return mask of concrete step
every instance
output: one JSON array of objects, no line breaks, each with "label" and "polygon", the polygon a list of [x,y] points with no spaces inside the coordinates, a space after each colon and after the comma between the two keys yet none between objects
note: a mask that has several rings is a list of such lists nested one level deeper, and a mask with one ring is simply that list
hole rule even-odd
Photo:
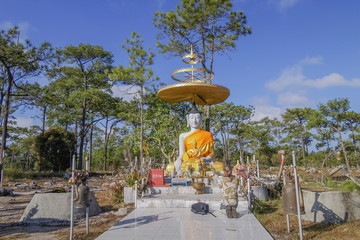
[{"label": "concrete step", "polygon": [[[221,202],[223,197],[223,193],[220,188],[208,187],[205,188],[205,193],[197,195],[195,194],[195,190],[191,187],[174,187],[169,187],[153,188],[150,194],[146,195],[141,198],[137,199],[137,207],[140,208],[190,208],[192,204],[201,201],[209,204],[210,209],[216,210],[220,209]],[[239,207],[246,209],[248,205],[247,199],[239,196]]]},{"label": "concrete step", "polygon": [[[156,197],[158,198],[142,198],[137,200],[137,208],[190,208],[192,204],[196,203],[200,201],[209,204],[210,209],[213,210],[219,210],[220,208],[221,203],[221,199],[212,199],[196,198],[198,199],[190,198],[186,199],[176,198],[174,197],[173,199],[169,198],[162,198]],[[244,199],[240,199],[238,203],[238,207],[242,209],[246,209],[248,205],[248,202]]]}]

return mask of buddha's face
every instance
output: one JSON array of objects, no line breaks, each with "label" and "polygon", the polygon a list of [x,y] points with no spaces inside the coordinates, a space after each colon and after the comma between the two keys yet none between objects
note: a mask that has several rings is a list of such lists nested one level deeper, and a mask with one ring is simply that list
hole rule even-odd
[{"label": "buddha's face", "polygon": [[188,118],[189,124],[189,126],[192,128],[199,128],[201,127],[202,119],[202,115],[199,113],[192,113],[188,115],[190,116]]}]

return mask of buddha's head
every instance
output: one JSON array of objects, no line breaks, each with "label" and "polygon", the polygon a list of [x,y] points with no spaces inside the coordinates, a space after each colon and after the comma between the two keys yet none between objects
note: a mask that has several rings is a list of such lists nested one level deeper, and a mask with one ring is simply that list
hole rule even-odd
[{"label": "buddha's head", "polygon": [[202,120],[202,113],[199,111],[194,107],[193,107],[186,117],[187,123],[188,126],[192,128],[200,129],[201,128]]}]

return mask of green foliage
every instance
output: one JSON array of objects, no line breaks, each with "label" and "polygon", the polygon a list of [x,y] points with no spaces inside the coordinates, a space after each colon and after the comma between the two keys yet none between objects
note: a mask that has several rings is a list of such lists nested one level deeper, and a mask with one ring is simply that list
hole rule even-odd
[{"label": "green foliage", "polygon": [[114,185],[110,187],[110,193],[114,202],[119,204],[124,202],[124,198],[123,194],[124,190],[124,187],[118,179],[115,179]]},{"label": "green foliage", "polygon": [[[28,91],[32,88],[33,84],[28,83],[25,79],[37,76],[49,65],[53,52],[49,43],[44,43],[39,47],[33,47],[28,39],[23,43],[18,41],[19,33],[20,35],[19,27],[15,26],[7,31],[0,30],[0,70],[1,108],[0,108],[2,124],[1,126],[2,138],[0,149],[1,154],[6,150],[9,133],[8,127],[11,114],[21,105],[27,105],[29,95]],[[2,168],[4,161],[4,155],[0,154],[0,168]]]},{"label": "green foliage", "polygon": [[212,128],[211,130],[214,135],[220,135],[221,137],[220,141],[222,145],[221,148],[223,151],[222,155],[224,159],[231,159],[231,154],[234,150],[238,150],[240,156],[237,159],[241,158],[243,161],[245,150],[253,139],[250,135],[254,133],[253,130],[254,130],[251,126],[250,120],[254,113],[254,110],[252,106],[247,107],[241,106],[242,105],[237,106],[232,103],[222,103],[217,105],[212,108]]},{"label": "green foliage", "polygon": [[24,177],[24,172],[20,171],[19,169],[11,168],[5,168],[4,171],[4,178],[9,180],[11,181],[15,181],[13,180],[19,179]]},{"label": "green foliage", "polygon": [[[143,45],[143,41],[137,33],[133,32],[130,38],[126,40],[126,44],[121,45],[126,51],[130,59],[129,67],[125,67],[121,65],[113,69],[109,74],[110,79],[116,82],[134,87],[137,91],[136,94],[141,99],[132,101],[136,105],[140,105],[126,112],[128,113],[126,117],[130,122],[138,122],[138,124],[133,127],[139,127],[138,137],[139,137],[138,145],[139,151],[139,158],[144,159],[144,149],[146,145],[145,138],[145,134],[146,125],[144,119],[145,106],[147,105],[145,95],[148,87],[157,81],[158,77],[154,75],[153,71],[150,67],[153,63],[153,59],[155,54],[148,49],[144,49]],[[135,112],[134,109],[139,110],[139,112]]]},{"label": "green foliage", "polygon": [[339,185],[339,188],[344,191],[349,191],[358,190],[356,191],[360,192],[360,186],[359,186],[354,182],[350,180],[348,180],[344,182]]},{"label": "green foliage", "polygon": [[47,172],[26,171],[23,171],[19,169],[15,168],[5,168],[4,171],[4,178],[8,180],[9,181],[15,181],[21,179],[40,179],[52,177],[63,177],[63,175],[62,174]]},{"label": "green foliage", "polygon": [[64,129],[57,127],[53,127],[38,136],[35,141],[35,148],[40,159],[40,170],[44,170],[63,171],[70,167],[71,155],[74,151],[75,147],[75,137],[73,133],[68,132]]},{"label": "green foliage", "polygon": [[[246,25],[247,21],[246,17],[242,11],[237,12],[232,10],[232,2],[229,0],[214,0],[210,1],[206,0],[181,0],[181,4],[177,5],[175,11],[171,9],[168,13],[160,12],[156,12],[154,16],[154,24],[160,31],[157,38],[163,42],[157,42],[158,47],[165,53],[171,53],[176,56],[181,55],[189,51],[191,44],[196,52],[204,59],[202,63],[205,69],[212,71],[213,61],[215,53],[222,53],[236,46],[235,41],[242,35],[246,35],[251,33],[251,28]],[[210,61],[208,65],[206,63],[207,59]]]},{"label": "green foliage", "polygon": [[[92,168],[99,169],[126,167],[125,159],[129,161],[143,155],[158,165],[174,160],[177,156],[179,134],[187,129],[184,118],[186,111],[189,107],[186,103],[169,104],[162,101],[155,95],[158,88],[155,74],[151,68],[155,54],[143,46],[143,41],[137,33],[132,33],[130,38],[122,45],[129,57],[129,65],[112,68],[113,56],[101,47],[84,44],[57,49],[57,64],[53,62],[54,52],[49,43],[45,43],[37,48],[32,46],[29,41],[23,42],[16,41],[20,30],[16,27],[7,31],[0,31],[0,82],[2,91],[1,113],[12,125],[16,123],[10,116],[20,105],[35,106],[42,110],[44,124],[42,128],[18,128],[2,123],[2,130],[10,144],[2,143],[6,159],[3,166],[26,171],[31,169],[56,171],[69,168],[71,147],[66,147],[74,144],[68,135],[55,134],[47,139],[36,136],[45,129],[45,122],[48,126],[57,125],[78,133],[79,159],[82,152],[90,154],[90,133],[93,134],[92,157]],[[255,154],[261,166],[278,166],[279,162],[277,151],[282,149],[288,152],[295,150],[299,166],[314,167],[330,167],[345,163],[352,166],[359,164],[359,113],[351,111],[349,99],[338,98],[319,105],[317,110],[306,108],[287,109],[282,116],[283,120],[264,118],[258,121],[252,121],[255,110],[252,106],[246,107],[232,103],[224,103],[212,107],[212,130],[215,140],[215,157],[233,162]],[[161,51],[181,55],[189,50],[189,45],[193,44],[194,50],[204,58],[204,68],[212,70],[214,55],[232,49],[239,36],[251,33],[251,29],[247,25],[245,15],[240,11],[233,11],[231,0],[182,0],[175,10],[166,13],[156,12],[154,20],[155,25],[161,32],[159,37],[164,37],[159,44]],[[113,97],[109,92],[115,83],[130,85],[137,89],[139,97],[128,103]],[[51,83],[41,88],[39,84],[29,84],[26,78],[36,76],[46,70]],[[332,154],[338,150],[342,151],[340,161]],[[338,185],[328,178],[325,183],[329,186]],[[6,107],[5,98],[7,93],[11,96],[10,102]],[[286,165],[291,164],[291,157],[286,157]],[[18,172],[9,171],[9,175],[18,176]],[[45,147],[39,152],[39,142]],[[43,64],[44,60],[49,60],[48,65]],[[308,152],[315,147],[318,151]],[[132,186],[135,180],[129,181]],[[9,92],[4,91],[9,86]]]},{"label": "green foliage", "polygon": [[328,176],[329,177],[325,177],[324,180],[324,186],[330,188],[335,188],[339,185],[334,181],[333,181],[332,177]]},{"label": "green foliage", "polygon": [[278,209],[274,206],[274,205],[273,201],[262,201],[254,199],[251,203],[251,209],[252,213],[256,215],[267,214],[272,213]]},{"label": "green foliage", "polygon": [[338,182],[334,181],[331,177],[326,177],[324,181],[325,187],[334,188],[338,189],[342,191],[351,191],[355,190],[360,191],[360,186],[359,186],[354,182],[350,180],[342,181],[343,182]]},{"label": "green foliage", "polygon": [[54,80],[49,86],[50,93],[56,95],[56,101],[52,102],[51,107],[50,118],[56,122],[65,126],[72,124],[79,123],[79,145],[78,164],[77,169],[82,169],[83,154],[86,134],[93,122],[96,115],[104,106],[107,101],[102,101],[110,96],[110,89],[112,85],[108,77],[108,71],[112,68],[113,56],[110,52],[106,51],[100,46],[95,46],[87,44],[80,44],[77,46],[67,46],[62,49],[58,49],[59,60],[57,65],[48,70],[48,77]]},{"label": "green foliage", "polygon": [[127,176],[125,179],[126,186],[130,187],[135,188],[135,182],[137,181],[140,186],[141,181],[141,177],[135,169],[134,172]]}]

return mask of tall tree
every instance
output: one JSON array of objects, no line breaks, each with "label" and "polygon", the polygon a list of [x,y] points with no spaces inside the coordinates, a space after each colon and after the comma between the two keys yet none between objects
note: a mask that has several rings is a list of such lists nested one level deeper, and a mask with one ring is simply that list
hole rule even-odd
[{"label": "tall tree", "polygon": [[293,109],[286,109],[285,113],[282,115],[285,127],[284,132],[287,133],[287,137],[284,140],[286,141],[299,142],[301,147],[302,159],[305,160],[305,158],[308,153],[307,148],[308,148],[309,138],[311,135],[309,131],[311,129],[307,129],[307,124],[313,114],[314,110],[309,108],[295,108]]},{"label": "tall tree", "polygon": [[106,97],[102,99],[102,102],[99,102],[99,109],[97,109],[103,121],[98,122],[105,128],[104,131],[104,145],[103,168],[104,172],[107,168],[108,157],[108,153],[109,141],[113,134],[114,129],[117,125],[120,122],[124,120],[124,119],[125,118],[120,116],[124,114],[117,114],[120,112],[124,112],[127,106],[127,103],[123,102],[122,99],[111,97],[113,96],[107,95]]},{"label": "tall tree", "polygon": [[223,157],[224,155],[225,160],[231,158],[231,143],[232,137],[237,144],[237,148],[239,151],[239,159],[242,164],[244,164],[244,153],[246,145],[249,141],[249,136],[251,133],[249,122],[253,114],[253,107],[245,107],[241,105],[237,106],[232,103],[223,103],[213,107],[213,118],[212,116],[213,124],[212,130],[213,129],[215,136],[218,132],[221,136],[222,148],[224,152]]},{"label": "tall tree", "polygon": [[15,91],[20,90],[23,92],[22,96],[27,96],[26,92],[26,88],[22,89],[23,85],[30,85],[25,81],[31,77],[38,76],[46,66],[44,62],[52,57],[52,50],[50,44],[45,42],[38,47],[35,47],[31,45],[30,41],[20,42],[19,37],[20,33],[19,28],[16,26],[7,31],[1,30],[0,33],[0,85],[1,93],[0,99],[1,107],[2,133],[0,151],[0,188],[2,185],[2,170],[4,161],[8,130],[8,123],[11,110],[15,95]]},{"label": "tall tree", "polygon": [[[246,17],[242,11],[233,11],[232,0],[181,0],[181,4],[176,6],[176,10],[171,10],[167,13],[161,12],[156,12],[154,16],[154,24],[160,31],[157,37],[158,39],[157,45],[162,53],[169,53],[174,56],[181,56],[188,52],[191,45],[196,53],[200,55],[202,59],[202,65],[209,73],[213,73],[215,54],[217,53],[221,54],[236,47],[235,41],[242,35],[246,35],[251,33],[251,28],[246,25],[247,21]],[[207,106],[206,120],[207,130],[209,130],[210,112],[210,107]]]},{"label": "tall tree", "polygon": [[82,169],[84,145],[85,138],[88,131],[93,123],[91,121],[94,117],[90,114],[93,108],[97,108],[99,104],[110,92],[111,84],[108,78],[107,72],[112,68],[113,58],[112,54],[104,49],[100,46],[94,46],[86,44],[81,44],[77,46],[68,46],[62,49],[58,49],[60,64],[49,71],[49,77],[56,80],[50,84],[52,92],[56,94],[59,98],[57,109],[64,110],[59,113],[69,117],[69,110],[73,114],[72,119],[79,122],[79,152],[77,169]]},{"label": "tall tree", "polygon": [[234,106],[232,113],[233,111],[233,116],[231,119],[231,126],[230,133],[231,133],[236,136],[236,140],[238,145],[239,151],[240,159],[239,159],[242,164],[244,164],[244,155],[246,146],[251,140],[253,133],[253,129],[250,124],[251,118],[254,114],[254,109],[252,106],[246,107],[240,105],[238,106]]},{"label": "tall tree", "polygon": [[359,168],[360,162],[358,158],[358,143],[360,139],[359,131],[360,123],[360,114],[356,112],[352,111],[348,111],[346,115],[346,125],[348,129],[351,133],[349,136],[353,145],[354,154],[356,163],[358,168]]},{"label": "tall tree", "polygon": [[121,45],[126,51],[130,59],[129,67],[125,67],[121,65],[113,69],[110,74],[110,78],[123,84],[129,85],[133,86],[138,89],[137,93],[139,97],[140,113],[140,144],[140,160],[142,161],[144,158],[144,150],[143,152],[144,144],[144,109],[145,105],[144,98],[146,87],[158,79],[154,74],[152,69],[150,67],[153,63],[153,59],[155,54],[150,51],[150,49],[144,49],[143,42],[139,34],[133,32],[130,38],[126,40],[126,44]]},{"label": "tall tree", "polygon": [[147,93],[146,97],[149,104],[146,112],[145,119],[147,123],[149,134],[148,133],[149,145],[149,151],[155,154],[160,151],[161,155],[157,157],[162,160],[160,164],[165,168],[165,164],[176,160],[177,156],[177,152],[179,144],[177,143],[178,137],[180,133],[186,131],[186,122],[185,117],[188,107],[185,103],[170,104],[160,100],[157,96],[155,92]]},{"label": "tall tree", "polygon": [[321,115],[317,120],[318,124],[323,125],[321,126],[329,127],[333,132],[337,134],[337,139],[342,149],[346,164],[348,170],[350,170],[350,165],[346,148],[344,142],[343,134],[346,130],[346,120],[347,114],[350,108],[350,101],[346,98],[338,98],[329,101],[325,104],[320,104],[318,108]]}]

